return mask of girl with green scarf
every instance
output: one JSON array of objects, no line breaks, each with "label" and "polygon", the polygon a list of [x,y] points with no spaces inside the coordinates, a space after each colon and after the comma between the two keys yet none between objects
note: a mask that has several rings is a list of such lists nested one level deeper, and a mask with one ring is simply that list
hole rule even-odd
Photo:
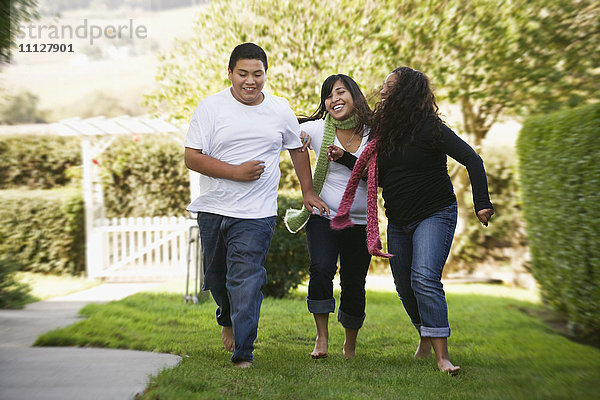
[{"label": "girl with green scarf", "polygon": [[333,279],[337,269],[338,256],[340,261],[340,277],[341,295],[337,318],[345,329],[344,358],[354,357],[357,334],[365,319],[365,282],[371,258],[366,243],[366,184],[362,181],[358,188],[356,199],[350,211],[350,217],[354,223],[353,227],[337,231],[330,228],[330,220],[334,217],[352,170],[340,163],[327,161],[327,148],[332,144],[344,149],[355,157],[359,156],[368,143],[368,123],[371,111],[364,96],[353,79],[343,74],[328,76],[322,85],[320,105],[310,117],[300,118],[301,128],[310,136],[312,145],[318,155],[313,178],[314,190],[330,208],[330,215],[321,215],[308,210],[288,210],[285,221],[290,232],[297,232],[305,226],[310,260],[310,276],[307,301],[309,311],[313,314],[316,325],[316,338],[314,350],[310,355],[314,358],[323,358],[328,356],[328,314],[335,312],[335,300],[333,296]]}]

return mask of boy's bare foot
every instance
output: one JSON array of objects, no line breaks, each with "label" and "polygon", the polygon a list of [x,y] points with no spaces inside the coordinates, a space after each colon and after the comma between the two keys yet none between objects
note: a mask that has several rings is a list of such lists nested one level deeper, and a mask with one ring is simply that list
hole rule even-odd
[{"label": "boy's bare foot", "polygon": [[252,365],[252,363],[248,361],[241,361],[234,363],[234,365],[237,368],[250,368]]},{"label": "boy's bare foot", "polygon": [[425,338],[421,337],[420,340],[418,347],[414,355],[415,360],[416,359],[422,359],[427,358],[431,355],[432,344],[429,338],[425,336]]},{"label": "boy's bare foot", "polygon": [[232,352],[234,351],[234,339],[232,326],[223,326],[222,329],[222,342],[224,346],[227,351]]},{"label": "boy's bare foot", "polygon": [[326,337],[322,338],[324,337],[317,336],[316,340],[315,341],[315,346],[313,352],[311,353],[311,357],[315,359],[322,358],[326,358],[328,355],[328,338]]},{"label": "boy's bare foot", "polygon": [[455,366],[447,359],[443,359],[445,360],[439,360],[438,363],[438,367],[441,371],[446,372],[451,376],[455,376],[459,374],[460,370],[460,366]]}]

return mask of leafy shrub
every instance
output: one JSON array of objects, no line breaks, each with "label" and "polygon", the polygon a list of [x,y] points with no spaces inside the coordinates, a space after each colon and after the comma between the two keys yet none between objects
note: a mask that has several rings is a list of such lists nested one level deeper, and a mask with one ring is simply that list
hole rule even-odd
[{"label": "leafy shrub", "polygon": [[46,122],[48,111],[42,111],[38,109],[39,97],[29,91],[25,91],[17,94],[8,96],[4,102],[0,106],[0,123],[11,125],[20,124]]},{"label": "leafy shrub", "polygon": [[518,142],[518,150],[525,217],[530,244],[534,276],[540,285],[544,300],[558,310],[566,312],[572,324],[573,330],[583,335],[593,332],[600,332],[600,219],[600,164],[597,159],[600,152],[600,103],[588,106],[531,118],[526,121],[521,131]]},{"label": "leafy shrub", "polygon": [[46,189],[55,188],[72,182],[71,178],[68,173],[69,169],[81,164],[80,139],[75,137],[66,137],[47,135],[16,135],[14,136],[0,136],[0,189],[4,189],[25,186],[31,189]]},{"label": "leafy shrub", "polygon": [[14,276],[21,268],[21,266],[8,258],[0,258],[0,309],[12,308],[22,308],[27,303],[31,296],[30,294],[31,288],[27,284],[17,281]]},{"label": "leafy shrub", "polygon": [[462,203],[461,212],[469,213],[464,230],[456,236],[452,248],[452,264],[449,269],[473,271],[477,264],[485,261],[500,262],[509,261],[517,251],[523,252],[527,251],[527,239],[521,207],[520,192],[517,176],[517,160],[513,148],[504,148],[498,150],[490,151],[483,155],[488,181],[490,196],[495,208],[495,215],[487,228],[482,227],[473,210],[473,203],[470,187],[463,198],[458,201]]},{"label": "leafy shrub", "polygon": [[189,203],[189,174],[184,162],[182,145],[177,143],[171,138],[165,136],[151,135],[120,137],[101,155],[102,178],[106,211],[107,217],[132,217],[161,216],[166,215],[175,216],[186,215],[185,209]]},{"label": "leafy shrub", "polygon": [[285,212],[288,208],[299,208],[303,205],[301,195],[293,192],[280,193],[278,197],[278,213],[275,231],[272,240],[265,265],[267,272],[267,283],[263,288],[263,292],[266,296],[279,297],[283,297],[290,291],[296,288],[308,275],[309,259],[304,229],[295,234],[290,233],[285,226],[283,219]]},{"label": "leafy shrub", "polygon": [[84,214],[83,200],[81,194],[72,189],[57,189],[55,190],[10,190],[2,191],[0,198],[0,255],[10,255],[16,263],[22,265],[24,271],[51,273],[68,273],[74,275],[82,273],[85,269],[85,247]]}]

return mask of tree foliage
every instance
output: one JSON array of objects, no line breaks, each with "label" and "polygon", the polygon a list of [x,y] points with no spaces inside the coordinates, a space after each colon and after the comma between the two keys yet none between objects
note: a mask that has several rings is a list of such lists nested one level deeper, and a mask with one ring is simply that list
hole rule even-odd
[{"label": "tree foliage", "polygon": [[369,94],[378,87],[388,73],[397,66],[408,65],[426,72],[438,89],[438,97],[460,105],[463,117],[463,131],[471,136],[476,146],[484,138],[492,124],[503,114],[523,114],[536,113],[562,106],[573,106],[598,97],[600,54],[595,47],[600,41],[600,5],[592,0],[558,0],[550,2],[543,0],[356,0],[335,0],[325,3],[314,0],[290,1],[231,0],[211,2],[197,18],[194,38],[179,42],[170,53],[161,56],[161,66],[157,75],[158,89],[145,100],[152,110],[169,112],[173,117],[187,120],[200,99],[228,86],[226,70],[229,55],[234,46],[245,41],[254,41],[265,49],[270,59],[268,89],[287,98],[298,114],[310,113],[316,106],[321,82],[331,73],[345,73],[354,77]]},{"label": "tree foliage", "polygon": [[389,55],[398,54],[404,62],[427,73],[440,88],[439,96],[461,106],[464,132],[471,136],[475,145],[480,144],[492,125],[503,113],[516,114],[540,113],[565,106],[576,106],[591,97],[597,99],[600,88],[599,72],[600,56],[596,48],[600,40],[600,5],[592,0],[558,0],[550,2],[543,0],[441,0],[423,2],[410,8],[409,17],[405,13],[406,7],[399,6],[382,19],[382,30],[376,40],[381,48],[376,54],[382,60],[378,63],[393,65]]},{"label": "tree foliage", "polygon": [[[161,65],[157,74],[158,88],[146,101],[153,110],[167,111],[175,118],[187,120],[201,99],[226,87],[229,83],[227,79],[227,64],[232,49],[241,42],[252,41],[264,48],[269,58],[267,90],[288,99],[293,109],[299,114],[309,114],[317,107],[321,83],[328,75],[342,72],[352,76],[365,88],[371,88],[383,80],[384,74],[374,75],[370,61],[374,58],[364,40],[377,22],[369,0],[331,0],[325,7],[323,2],[314,0],[296,1],[234,1],[214,1],[202,10],[195,25],[195,36],[191,39],[178,42],[170,53],[161,56]],[[331,10],[345,10],[342,12],[331,12]]]},{"label": "tree foliage", "polygon": [[15,41],[14,34],[19,23],[26,21],[31,21],[39,18],[37,7],[37,0],[12,0],[10,1],[3,1],[0,7],[0,64],[9,62],[11,58],[11,53],[12,49],[15,45]]}]

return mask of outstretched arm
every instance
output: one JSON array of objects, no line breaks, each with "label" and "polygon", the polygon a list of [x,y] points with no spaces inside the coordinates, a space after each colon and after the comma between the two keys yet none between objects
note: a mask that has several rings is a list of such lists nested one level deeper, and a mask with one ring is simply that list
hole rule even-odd
[{"label": "outstretched arm", "polygon": [[239,181],[251,181],[259,179],[265,168],[263,161],[255,160],[245,162],[239,165],[235,165],[227,163],[202,153],[202,149],[193,149],[186,146],[184,155],[186,167],[207,176],[215,178],[220,178]]},{"label": "outstretched arm", "polygon": [[302,151],[298,148],[289,150],[289,153],[301,186],[304,206],[312,213],[315,214],[315,207],[318,211],[322,215],[324,214],[329,215],[330,210],[326,203],[321,198],[315,194],[312,179],[309,155],[307,151]]}]

